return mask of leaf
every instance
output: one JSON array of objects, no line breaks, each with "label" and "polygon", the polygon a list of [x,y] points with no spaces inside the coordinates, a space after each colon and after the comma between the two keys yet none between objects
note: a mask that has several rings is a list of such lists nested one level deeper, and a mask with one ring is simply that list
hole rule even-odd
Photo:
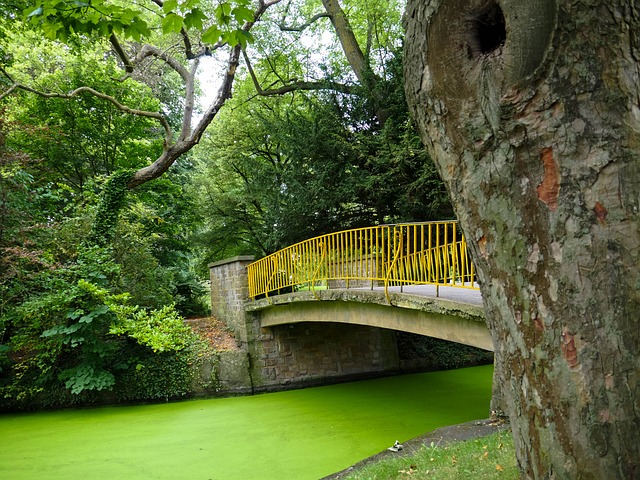
[{"label": "leaf", "polygon": [[254,38],[250,31],[240,30],[237,32],[239,33],[238,37],[239,41],[243,48],[246,47],[247,43],[253,43],[254,39]]},{"label": "leaf", "polygon": [[200,4],[200,0],[187,0],[180,5],[180,10],[183,12],[193,9],[199,4]]},{"label": "leaf", "polygon": [[[62,26],[56,23],[48,22],[42,24],[42,28],[45,38],[53,40],[59,38],[63,36],[62,34],[63,30],[60,30]],[[57,32],[61,31],[61,33]]]},{"label": "leaf", "polygon": [[83,309],[79,309],[71,310],[71,309],[67,312],[66,317],[66,318],[71,319],[76,319],[83,315],[84,314],[84,310]]},{"label": "leaf", "polygon": [[56,335],[60,332],[59,331],[57,327],[55,327],[44,331],[41,335],[42,338],[51,336]]},{"label": "leaf", "polygon": [[501,465],[497,464],[496,465],[496,470],[499,471],[503,471],[504,469]]},{"label": "leaf", "polygon": [[171,33],[178,33],[181,29],[183,25],[183,18],[175,13],[169,13],[166,17],[162,19],[162,30],[164,34]]},{"label": "leaf", "polygon": [[202,41],[209,44],[214,44],[220,40],[222,32],[215,25],[210,27],[203,33],[202,37]]},{"label": "leaf", "polygon": [[253,10],[244,6],[240,6],[232,9],[231,15],[241,24],[245,22],[253,22],[255,17]]},{"label": "leaf", "polygon": [[178,7],[178,0],[165,0],[165,1],[162,7],[164,12],[167,13],[171,12]]},{"label": "leaf", "polygon": [[207,20],[207,16],[198,8],[195,8],[184,16],[184,23],[187,28],[194,28],[200,30],[203,28],[203,21]]},{"label": "leaf", "polygon": [[231,11],[231,6],[227,3],[221,3],[214,9],[215,16],[219,24],[223,25],[227,25],[231,19],[230,15]]}]

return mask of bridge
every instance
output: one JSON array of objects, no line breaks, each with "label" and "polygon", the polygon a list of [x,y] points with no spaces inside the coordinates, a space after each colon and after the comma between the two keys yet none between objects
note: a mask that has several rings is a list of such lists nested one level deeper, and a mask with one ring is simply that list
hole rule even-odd
[{"label": "bridge", "polygon": [[248,311],[260,311],[262,327],[303,322],[325,322],[357,324],[408,332],[449,340],[489,350],[494,349],[484,321],[479,290],[475,280],[475,269],[469,258],[465,240],[455,221],[384,225],[343,231],[313,238],[288,247],[248,265],[249,296],[254,300],[247,305]]},{"label": "bridge", "polygon": [[246,352],[253,390],[326,383],[327,379],[341,380],[376,374],[389,374],[403,370],[395,332],[408,332],[457,342],[492,351],[493,347],[484,319],[481,297],[464,238],[456,222],[428,222],[369,227],[328,234],[293,245],[254,262],[252,257],[243,256],[210,264],[213,315],[225,320]]}]

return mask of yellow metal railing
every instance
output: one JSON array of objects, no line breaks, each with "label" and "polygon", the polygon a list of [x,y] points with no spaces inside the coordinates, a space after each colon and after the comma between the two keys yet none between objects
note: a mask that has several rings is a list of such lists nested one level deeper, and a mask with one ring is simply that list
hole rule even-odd
[{"label": "yellow metal railing", "polygon": [[316,237],[285,248],[248,265],[249,295],[252,299],[272,292],[309,289],[313,291],[325,288],[374,287],[384,287],[387,297],[389,286],[426,284],[476,289],[475,270],[468,254],[465,240],[455,221],[385,225],[349,230]]}]

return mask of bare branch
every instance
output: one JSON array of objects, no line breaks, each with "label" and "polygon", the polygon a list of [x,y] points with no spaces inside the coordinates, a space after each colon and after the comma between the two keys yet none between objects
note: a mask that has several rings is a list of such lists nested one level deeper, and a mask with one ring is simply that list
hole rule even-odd
[{"label": "bare branch", "polygon": [[[178,158],[199,143],[206,129],[211,123],[222,107],[231,96],[232,87],[240,57],[241,46],[237,45],[230,50],[226,73],[217,95],[187,139],[185,127],[187,114],[183,120],[183,129],[179,141],[164,150],[161,156],[150,165],[138,170],[128,184],[128,188],[133,188],[146,182],[157,178],[167,171]],[[187,85],[191,74],[173,59],[156,48],[145,45],[138,55],[140,61],[150,55],[155,55],[167,62],[181,75]],[[280,2],[282,0],[272,0],[268,2],[260,0],[252,22],[246,22],[241,29],[248,32],[269,7]],[[159,6],[163,0],[153,0]],[[176,65],[170,64],[169,60],[173,61]],[[221,44],[213,47],[219,48]]]},{"label": "bare branch", "polygon": [[180,140],[185,140],[191,135],[191,123],[193,115],[195,100],[195,78],[199,65],[199,59],[195,59],[187,80],[185,80],[185,94],[184,113],[182,123],[182,128],[180,136]]},{"label": "bare branch", "polygon": [[184,81],[187,82],[189,77],[189,72],[177,59],[169,55],[167,52],[162,50],[157,47],[147,44],[145,44],[137,54],[132,63],[136,65],[140,63],[145,59],[151,56],[162,60],[181,76]]},{"label": "bare branch", "polygon": [[0,95],[0,100],[1,100],[8,96],[15,90],[19,87],[18,86],[17,84],[13,84],[8,88],[9,89],[1,94]]},{"label": "bare branch", "polygon": [[[160,122],[165,132],[165,147],[170,144],[172,137],[172,131],[166,118],[160,112],[153,112],[132,108],[119,102],[116,98],[98,91],[90,87],[83,86],[78,88],[67,94],[52,92],[43,92],[22,84],[14,83],[10,89],[3,96],[3,97],[12,91],[18,89],[26,91],[35,94],[44,98],[53,98],[70,99],[75,97],[82,93],[88,93],[94,96],[109,102],[115,106],[118,110],[132,115],[155,119]],[[4,70],[3,68],[3,73],[8,76]]]},{"label": "bare branch", "polygon": [[208,108],[200,121],[194,130],[192,137],[194,143],[198,143],[201,137],[208,126],[224,104],[227,99],[231,98],[232,85],[234,80],[240,57],[241,47],[242,46],[238,45],[231,50],[227,66],[227,70],[225,76],[219,89],[216,97],[212,103]]},{"label": "bare branch", "polygon": [[247,51],[243,49],[242,51],[244,59],[248,69],[251,78],[258,93],[262,93],[262,89],[253,69],[250,61],[246,52]]},{"label": "bare branch", "polygon": [[278,26],[281,31],[296,32],[302,32],[310,26],[317,21],[322,18],[330,18],[329,14],[325,12],[322,12],[317,14],[312,17],[305,23],[301,25],[297,26],[287,26],[282,23],[278,24]]},{"label": "bare branch", "polygon": [[231,97],[231,90],[239,60],[241,47],[238,45],[231,50],[227,66],[227,71],[224,79],[216,97],[203,116],[191,134],[189,138],[183,137],[185,132],[184,128],[179,141],[170,147],[165,149],[161,156],[150,165],[138,170],[128,184],[128,188],[133,188],[143,183],[159,177],[170,168],[173,163],[182,155],[187,152],[200,141],[203,134],[223,106],[227,99]]},{"label": "bare branch", "polygon": [[0,100],[1,100],[8,96],[15,90],[18,88],[18,84],[14,81],[10,74],[0,65],[0,72],[11,82],[11,86],[6,91],[1,94],[0,95]]},{"label": "bare branch", "polygon": [[277,96],[296,91],[331,90],[337,91],[342,93],[351,94],[353,89],[347,85],[324,80],[315,82],[311,81],[305,81],[291,80],[288,84],[278,88],[269,88],[266,90],[262,88],[252,67],[246,51],[243,50],[243,54],[246,65],[255,88],[258,96]]},{"label": "bare branch", "polygon": [[307,91],[328,90],[335,91],[347,94],[353,94],[353,89],[348,85],[327,81],[318,81],[314,82],[296,81],[284,86],[274,89],[263,90],[257,94],[261,96],[274,96],[283,95],[287,93],[298,91]]},{"label": "bare branch", "polygon": [[116,53],[124,64],[125,70],[128,74],[133,73],[134,67],[130,60],[128,56],[120,44],[115,34],[111,34],[109,40],[114,49]]},{"label": "bare branch", "polygon": [[185,49],[185,54],[187,59],[195,59],[196,57],[192,50],[192,45],[189,37],[187,31],[183,27],[180,32],[181,36],[182,36]]}]

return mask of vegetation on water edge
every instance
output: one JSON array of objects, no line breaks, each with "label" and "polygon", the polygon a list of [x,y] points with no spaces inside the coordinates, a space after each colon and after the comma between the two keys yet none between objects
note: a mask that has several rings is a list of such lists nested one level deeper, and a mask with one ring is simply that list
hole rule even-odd
[{"label": "vegetation on water edge", "polygon": [[504,430],[488,436],[442,446],[433,442],[429,445],[425,445],[411,454],[406,456],[388,457],[373,463],[368,464],[346,476],[345,480],[403,479],[407,478],[437,480],[462,479],[519,479],[519,472],[516,462],[513,441],[509,430]]}]

